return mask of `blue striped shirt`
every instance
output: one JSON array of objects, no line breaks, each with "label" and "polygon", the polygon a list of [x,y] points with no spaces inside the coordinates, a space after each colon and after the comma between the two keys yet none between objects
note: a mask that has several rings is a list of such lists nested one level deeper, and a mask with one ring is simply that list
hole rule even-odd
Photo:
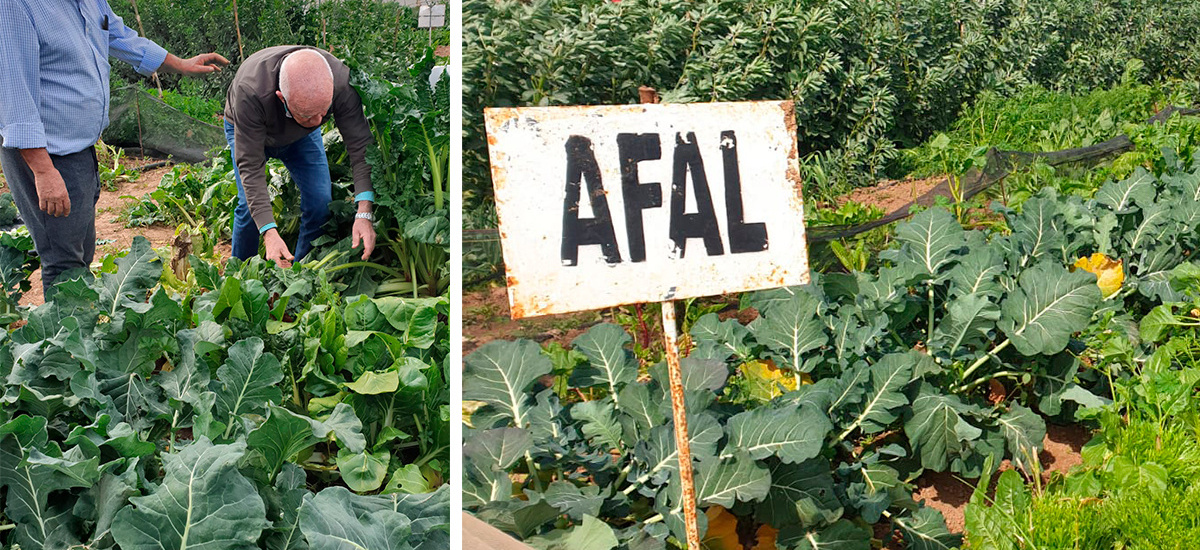
[{"label": "blue striped shirt", "polygon": [[0,135],[6,148],[31,149],[45,147],[50,154],[63,155],[78,152],[94,145],[108,122],[110,55],[130,64],[140,73],[148,75],[158,69],[168,53],[152,41],[138,36],[111,9],[106,0],[0,0]]}]

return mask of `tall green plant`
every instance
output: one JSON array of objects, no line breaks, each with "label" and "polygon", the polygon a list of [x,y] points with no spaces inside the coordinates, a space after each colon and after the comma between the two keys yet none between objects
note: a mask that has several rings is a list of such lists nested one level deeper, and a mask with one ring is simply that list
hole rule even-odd
[{"label": "tall green plant", "polygon": [[410,68],[404,81],[394,82],[357,70],[351,80],[362,98],[375,142],[368,154],[381,220],[378,232],[382,237],[380,245],[393,251],[413,283],[428,295],[438,295],[448,287],[449,211],[444,197],[449,156],[449,76],[443,75],[431,89],[429,78],[435,62],[432,49],[427,49],[423,58]]}]

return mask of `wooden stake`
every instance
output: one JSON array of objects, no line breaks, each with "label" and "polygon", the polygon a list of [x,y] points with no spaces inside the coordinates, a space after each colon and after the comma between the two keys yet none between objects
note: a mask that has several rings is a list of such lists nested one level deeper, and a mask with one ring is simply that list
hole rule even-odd
[{"label": "wooden stake", "polygon": [[[677,326],[674,301],[663,301],[661,305],[664,344],[669,376],[669,391],[671,399],[675,438],[680,468],[681,500],[679,504],[683,512],[688,550],[701,550],[699,534],[693,468],[684,391],[677,341]],[[658,103],[660,99],[656,89],[646,86],[641,86],[638,91],[641,104]]]},{"label": "wooden stake", "polygon": [[677,346],[677,326],[675,316],[675,301],[661,302],[664,334],[665,353],[668,367],[674,429],[680,467],[681,501],[685,524],[688,550],[700,550],[700,543],[693,473],[693,465],[687,421],[684,389]]},{"label": "wooden stake", "polygon": [[237,39],[238,45],[240,62],[244,62],[245,59],[242,38],[240,31],[240,24],[237,4],[237,0],[233,0],[232,5]]},{"label": "wooden stake", "polygon": [[[134,11],[135,19],[139,28],[139,34],[146,39],[146,35],[140,15],[136,0],[130,0]],[[160,99],[163,99],[163,89],[157,71],[150,76],[156,85]],[[139,128],[139,146],[141,146],[140,130]],[[140,123],[140,109],[139,111],[139,125]]]}]

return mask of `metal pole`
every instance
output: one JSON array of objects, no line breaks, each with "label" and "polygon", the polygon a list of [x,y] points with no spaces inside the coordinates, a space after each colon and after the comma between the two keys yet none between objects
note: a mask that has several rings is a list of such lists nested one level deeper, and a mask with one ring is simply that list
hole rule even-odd
[{"label": "metal pole", "polygon": [[680,481],[682,488],[681,503],[685,524],[688,550],[700,550],[700,543],[693,473],[693,466],[686,414],[685,397],[677,345],[677,328],[675,316],[675,301],[661,302],[665,351],[669,375],[669,384],[675,433],[680,469]]}]

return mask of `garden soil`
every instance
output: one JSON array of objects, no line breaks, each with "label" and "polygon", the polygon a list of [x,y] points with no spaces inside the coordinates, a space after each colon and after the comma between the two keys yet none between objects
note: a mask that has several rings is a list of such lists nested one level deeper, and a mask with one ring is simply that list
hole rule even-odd
[{"label": "garden soil", "polygon": [[[164,175],[172,170],[170,166],[163,166],[140,172],[137,180],[120,182],[114,191],[103,189],[96,207],[96,232],[97,244],[95,257],[98,261],[106,255],[131,248],[133,237],[140,235],[148,239],[154,248],[169,248],[172,244],[175,228],[157,224],[147,227],[126,227],[119,218],[126,205],[140,201],[142,196],[155,190]],[[24,305],[39,305],[45,302],[41,285],[41,269],[33,273],[30,279],[33,284],[31,290],[22,296],[20,303]],[[128,168],[136,168],[153,163],[156,159],[133,157],[123,157],[120,162]],[[229,258],[231,249],[226,241],[219,248],[222,258]],[[0,179],[0,193],[9,191]]]},{"label": "garden soil", "polygon": [[[962,533],[964,528],[964,510],[978,481],[974,479],[965,480],[950,473],[926,473],[917,479],[914,498],[939,511],[945,516],[949,529],[953,532]],[[1043,483],[1047,482],[1056,474],[1065,474],[1073,467],[1081,463],[1081,448],[1092,436],[1091,430],[1081,425],[1049,425],[1043,443],[1043,450],[1039,457],[1043,473]],[[998,471],[1013,469],[1008,459],[1002,462]]]}]

